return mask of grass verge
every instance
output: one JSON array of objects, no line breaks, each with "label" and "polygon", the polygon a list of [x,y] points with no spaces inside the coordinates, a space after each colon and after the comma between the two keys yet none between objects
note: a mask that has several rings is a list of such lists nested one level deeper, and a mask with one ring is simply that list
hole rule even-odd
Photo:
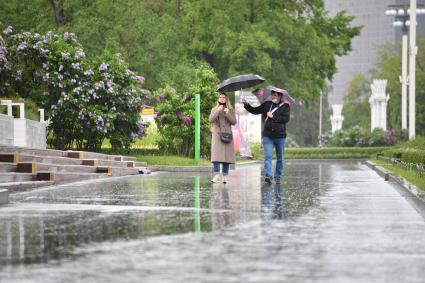
[{"label": "grass verge", "polygon": [[406,179],[407,181],[421,189],[423,191],[425,191],[425,179],[417,176],[415,171],[406,170],[395,166],[385,161],[376,159],[372,159],[373,162],[378,165],[393,173],[394,173]]}]

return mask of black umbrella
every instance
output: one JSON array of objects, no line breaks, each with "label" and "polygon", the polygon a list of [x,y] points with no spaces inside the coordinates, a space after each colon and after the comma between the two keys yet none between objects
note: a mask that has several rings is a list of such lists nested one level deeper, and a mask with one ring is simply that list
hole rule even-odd
[{"label": "black umbrella", "polygon": [[226,80],[221,83],[220,84],[217,89],[218,92],[227,92],[239,90],[251,87],[261,83],[265,81],[265,79],[258,75],[252,74],[249,74],[245,75],[241,75],[230,78]]}]

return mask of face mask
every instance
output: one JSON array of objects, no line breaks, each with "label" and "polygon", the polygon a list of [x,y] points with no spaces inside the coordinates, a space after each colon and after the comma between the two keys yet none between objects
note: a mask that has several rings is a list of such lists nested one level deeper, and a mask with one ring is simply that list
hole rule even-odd
[{"label": "face mask", "polygon": [[278,104],[278,99],[272,99],[272,102],[276,104],[277,102]]}]

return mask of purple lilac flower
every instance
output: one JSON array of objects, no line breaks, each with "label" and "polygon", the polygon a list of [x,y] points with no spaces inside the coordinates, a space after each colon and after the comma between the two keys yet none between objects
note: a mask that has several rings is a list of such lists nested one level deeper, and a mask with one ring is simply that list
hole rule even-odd
[{"label": "purple lilac flower", "polygon": [[19,69],[16,73],[15,78],[18,82],[19,81],[22,79],[22,71],[20,70]]},{"label": "purple lilac flower", "polygon": [[80,94],[81,88],[79,87],[75,88],[73,90],[74,93],[79,94]]},{"label": "purple lilac flower", "polygon": [[67,52],[62,52],[61,55],[64,60],[68,60],[70,58],[70,54]]},{"label": "purple lilac flower", "polygon": [[104,88],[104,83],[105,82],[101,81],[95,84],[95,88],[96,90],[100,88]]},{"label": "purple lilac flower", "polygon": [[85,56],[85,55],[84,51],[80,50],[77,50],[75,54],[75,58],[78,59],[84,58]]},{"label": "purple lilac flower", "polygon": [[72,38],[74,34],[73,33],[65,32],[63,36],[65,40],[69,40],[72,39]]},{"label": "purple lilac flower", "polygon": [[135,80],[138,81],[143,81],[146,79],[142,76],[135,76]]},{"label": "purple lilac flower", "polygon": [[18,45],[17,49],[18,51],[23,50],[24,50],[28,47],[26,42],[22,42],[22,43]]},{"label": "purple lilac flower", "polygon": [[188,126],[192,125],[191,124],[191,118],[189,116],[185,116],[183,119],[184,124]]},{"label": "purple lilac flower", "polygon": [[182,115],[183,114],[182,111],[178,111],[177,110],[176,115],[179,119]]},{"label": "purple lilac flower", "polygon": [[40,50],[41,54],[45,57],[48,57],[49,50],[48,49],[40,48]]},{"label": "purple lilac flower", "polygon": [[160,100],[164,97],[161,96],[158,96],[157,98],[156,96],[156,100],[158,103],[162,101]]},{"label": "purple lilac flower", "polygon": [[49,96],[50,95],[49,92],[45,91],[44,93],[43,91],[43,96]]},{"label": "purple lilac flower", "polygon": [[46,73],[43,77],[43,81],[46,82],[48,82],[50,78],[49,75],[49,73]]},{"label": "purple lilac flower", "polygon": [[130,75],[134,74],[134,72],[128,69],[127,68],[124,72],[126,76],[130,76]]},{"label": "purple lilac flower", "polygon": [[72,68],[76,70],[80,70],[80,64],[78,63],[72,63]]},{"label": "purple lilac flower", "polygon": [[105,63],[102,63],[99,67],[99,71],[104,71],[108,69],[109,65]]},{"label": "purple lilac flower", "polygon": [[13,30],[12,26],[8,26],[5,30],[4,28],[3,34],[6,35],[7,35],[13,32]]},{"label": "purple lilac flower", "polygon": [[157,117],[158,115],[158,117],[164,114],[164,111],[160,110],[162,111],[158,111],[156,114]]},{"label": "purple lilac flower", "polygon": [[93,70],[90,69],[86,71],[83,73],[87,76],[92,76],[94,74]]}]

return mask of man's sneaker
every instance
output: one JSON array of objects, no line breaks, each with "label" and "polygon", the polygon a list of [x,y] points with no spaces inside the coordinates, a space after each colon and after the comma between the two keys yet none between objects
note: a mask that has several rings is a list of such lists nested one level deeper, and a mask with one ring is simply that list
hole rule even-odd
[{"label": "man's sneaker", "polygon": [[211,182],[216,183],[220,182],[220,174],[216,173],[218,174],[215,174],[211,181]]},{"label": "man's sneaker", "polygon": [[264,180],[266,183],[271,184],[272,182],[272,178],[268,176],[266,176]]},{"label": "man's sneaker", "polygon": [[225,175],[223,175],[222,180],[222,181],[225,185],[227,182],[227,176]]},{"label": "man's sneaker", "polygon": [[280,184],[281,182],[280,178],[276,178],[275,181],[276,184]]}]

